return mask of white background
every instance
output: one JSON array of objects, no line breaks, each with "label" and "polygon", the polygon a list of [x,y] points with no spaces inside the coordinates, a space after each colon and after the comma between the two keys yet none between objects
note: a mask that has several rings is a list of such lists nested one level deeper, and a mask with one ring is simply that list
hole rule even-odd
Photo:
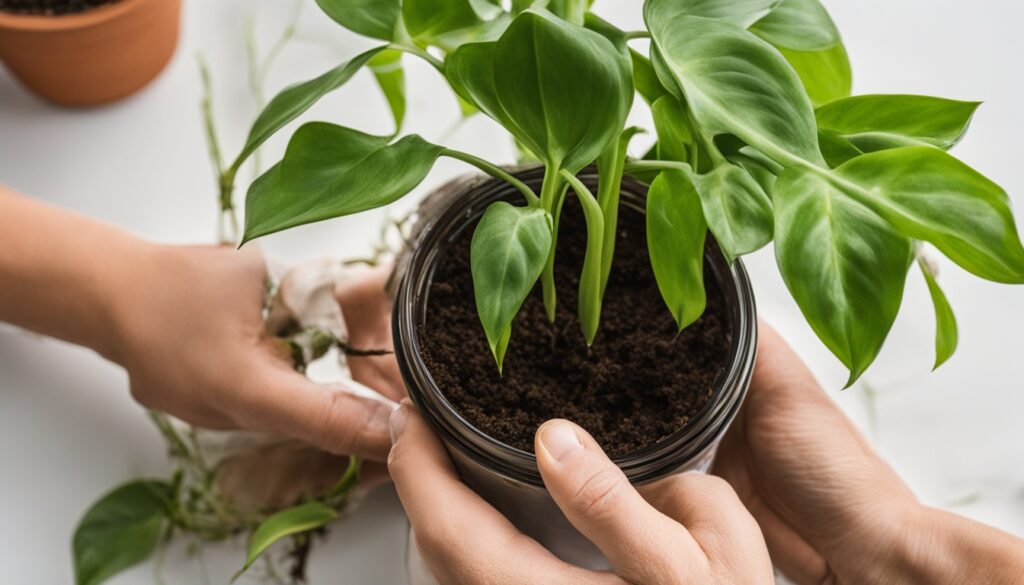
[{"label": "white background", "polygon": [[[210,242],[215,234],[215,191],[198,112],[200,87],[195,55],[203,52],[213,69],[217,120],[228,157],[235,153],[255,112],[245,77],[244,30],[255,17],[257,42],[265,52],[291,11],[287,0],[187,0],[180,48],[167,70],[146,91],[113,106],[79,112],[57,108],[35,99],[0,68],[0,182],[35,197],[119,225],[143,237],[167,243]],[[754,279],[761,313],[791,340],[834,396],[924,500],[1024,535],[1024,390],[1022,386],[1024,295],[1019,287],[1000,286],[974,279],[943,259],[941,281],[959,317],[962,348],[949,364],[931,374],[933,324],[930,302],[918,275],[911,274],[903,311],[878,362],[863,379],[875,392],[860,387],[839,393],[846,374],[813,336],[783,287],[769,249],[746,260]],[[139,407],[129,398],[125,373],[87,351],[0,326],[0,581],[15,583],[71,583],[70,536],[81,513],[103,492],[129,478],[170,473],[163,446]],[[1007,189],[1018,208],[1024,208],[1024,113],[1020,63],[1024,42],[1019,26],[1024,10],[1009,0],[835,0],[825,1],[843,33],[854,65],[855,93],[916,93],[985,101],[957,155]],[[311,583],[392,584],[404,582],[405,521],[392,490],[377,491],[354,516],[335,526],[312,557]],[[309,1],[302,15],[297,38],[286,48],[268,78],[270,94],[289,83],[312,76],[371,45],[331,24]],[[284,261],[363,253],[387,211],[298,229],[266,239],[266,250]],[[411,98],[407,129],[438,141],[459,115],[455,103],[431,68],[407,58]],[[388,112],[366,72],[312,109],[304,118],[329,120],[384,135],[390,128]],[[200,583],[204,564],[213,583],[224,583],[243,558],[241,541],[207,549],[204,563],[188,557],[181,546],[171,549],[165,573],[169,584]],[[447,144],[504,162],[511,160],[511,149],[493,123],[478,117],[453,132]],[[598,11],[627,29],[639,26],[639,1],[598,0]],[[147,563],[112,580],[116,584],[152,583],[153,567]],[[445,160],[417,192],[422,193],[465,168]],[[283,133],[264,148],[264,161],[279,158],[288,134]]]}]

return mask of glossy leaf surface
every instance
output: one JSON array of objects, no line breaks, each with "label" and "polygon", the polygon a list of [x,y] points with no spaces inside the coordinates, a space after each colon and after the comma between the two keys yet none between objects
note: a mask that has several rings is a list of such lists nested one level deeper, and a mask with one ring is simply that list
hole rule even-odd
[{"label": "glossy leaf surface", "polygon": [[400,131],[404,120],[406,108],[406,90],[405,75],[401,60],[402,54],[399,50],[387,49],[370,58],[368,65],[384,95],[394,120],[396,134]]},{"label": "glossy leaf surface", "polygon": [[768,15],[780,0],[647,0],[644,4],[644,15],[649,27],[652,22],[659,21],[663,22],[685,16],[701,17],[718,20],[742,28],[746,28]]},{"label": "glossy leaf surface", "polygon": [[919,259],[918,263],[927,285],[933,304],[936,323],[936,332],[935,347],[936,355],[933,369],[937,369],[954,354],[958,343],[958,328],[955,316],[945,294],[939,285],[932,269],[925,260]]},{"label": "glossy leaf surface", "polygon": [[254,530],[249,539],[246,562],[236,578],[247,569],[274,543],[286,537],[320,528],[338,517],[337,513],[332,509],[319,502],[308,502],[276,513],[265,520]]},{"label": "glossy leaf surface", "polygon": [[800,51],[819,51],[831,48],[841,41],[840,35],[828,13],[818,0],[781,0],[765,17],[759,20],[750,27],[750,31],[775,46]]},{"label": "glossy leaf surface", "polygon": [[344,27],[361,35],[388,41],[393,39],[398,21],[401,14],[401,0],[315,0],[320,8],[331,18]]},{"label": "glossy leaf surface", "polygon": [[725,255],[730,262],[737,257],[758,250],[773,239],[773,215],[771,201],[758,183],[741,167],[724,162],[705,174],[694,176],[693,183],[700,197],[705,219]]},{"label": "glossy leaf surface", "polygon": [[816,114],[819,128],[840,134],[865,153],[905,146],[932,146],[943,149],[950,149],[960,140],[966,131],[979,102],[967,102],[927,96],[909,95],[863,95],[842,99],[818,108]]}]

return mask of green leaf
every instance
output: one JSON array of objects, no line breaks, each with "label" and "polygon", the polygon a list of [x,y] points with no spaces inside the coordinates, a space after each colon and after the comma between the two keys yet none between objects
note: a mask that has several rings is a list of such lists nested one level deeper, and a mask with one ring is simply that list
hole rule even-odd
[{"label": "green leaf", "polygon": [[305,124],[293,135],[282,162],[269,170],[252,185],[247,196],[244,242],[292,227],[351,214],[386,205],[402,197],[418,185],[428,174],[444,148],[425,141],[417,135],[406,136],[391,144],[390,138],[365,134],[348,128],[320,122]]},{"label": "green leaf", "polygon": [[574,173],[593,162],[622,129],[632,101],[631,63],[614,45],[600,34],[558,19],[547,13],[527,11],[518,15],[496,44],[475,43],[462,46],[451,55],[446,66],[446,75],[458,92],[504,126],[531,151],[555,169],[563,168]]},{"label": "green leaf", "polygon": [[833,171],[838,179],[837,183],[887,220],[906,236],[931,243],[963,268],[985,279],[1007,283],[1024,283],[1024,251],[1017,231],[1008,196],[999,186],[947,153],[932,147],[907,147],[866,154],[851,160]]},{"label": "green leaf", "polygon": [[394,49],[386,49],[369,60],[368,65],[373,74],[387,101],[395,123],[395,135],[400,131],[403,123],[406,109],[405,76],[401,60],[402,52]]},{"label": "green leaf", "polygon": [[708,173],[694,176],[693,183],[700,197],[706,221],[729,262],[737,257],[758,250],[773,239],[773,214],[771,201],[756,180],[741,167],[723,161]]},{"label": "green leaf", "polygon": [[587,187],[577,177],[563,170],[562,175],[573,189],[581,203],[587,227],[587,238],[586,251],[579,286],[578,313],[582,330],[588,347],[593,344],[600,322],[602,296],[604,291],[602,278],[603,264],[603,242],[605,237],[603,211],[597,200]]},{"label": "green leaf", "polygon": [[689,154],[694,145],[694,137],[691,132],[685,115],[684,106],[673,96],[667,94],[657,99],[652,105],[651,109],[654,123],[658,137],[658,158],[662,160],[669,160],[683,162],[689,161]]},{"label": "green leaf", "polygon": [[471,266],[477,310],[500,372],[512,321],[526,297],[541,274],[552,245],[552,217],[547,211],[534,207],[517,207],[505,202],[496,202],[488,207],[475,230],[471,244]]},{"label": "green leaf", "polygon": [[598,159],[597,163],[598,175],[598,194],[597,199],[603,219],[604,229],[602,251],[600,287],[601,297],[603,299],[612,264],[616,242],[621,187],[628,146],[632,138],[643,130],[637,127],[631,127],[624,130],[617,141],[610,144]]},{"label": "green leaf", "polygon": [[477,26],[484,22],[479,15],[470,0],[404,0],[402,4],[402,16],[407,31],[414,39],[429,42],[449,33]]},{"label": "green leaf", "polygon": [[703,313],[706,307],[706,292],[704,284],[704,248],[707,230],[701,207],[701,201],[689,176],[681,171],[667,170],[659,174],[648,190],[646,209],[647,241],[651,265],[663,299],[674,317],[680,331],[697,320]]},{"label": "green leaf", "polygon": [[669,19],[652,19],[649,10],[647,22],[654,41],[653,49],[667,72],[683,91],[690,111],[701,128],[710,135],[731,133],[778,162],[785,163],[798,159],[814,163],[825,164],[818,149],[816,126],[811,103],[797,75],[774,48],[749,32],[719,21],[689,17]]},{"label": "green leaf", "polygon": [[863,154],[863,152],[856,147],[848,140],[837,132],[826,129],[819,129],[818,134],[820,148],[823,156],[830,167],[834,168],[839,166],[851,159]]},{"label": "green leaf", "polygon": [[765,17],[759,20],[750,27],[750,31],[777,47],[807,52],[820,51],[831,48],[841,42],[840,34],[828,13],[818,0],[781,0]]},{"label": "green leaf", "polygon": [[644,5],[644,17],[650,28],[650,23],[656,21],[667,21],[686,16],[701,17],[718,20],[745,29],[767,15],[780,0],[647,0]]},{"label": "green leaf", "polygon": [[966,131],[973,115],[980,103],[959,101],[927,96],[907,95],[864,95],[846,98],[828,104],[817,109],[816,114],[819,128],[832,131],[843,136],[863,152],[871,152],[905,146],[931,146],[947,150],[957,144]]},{"label": "green leaf", "polygon": [[636,89],[647,103],[652,105],[661,97],[670,94],[661,83],[651,61],[635,50],[630,48],[633,71],[633,81]]},{"label": "green leaf", "polygon": [[171,489],[169,484],[157,481],[141,480],[123,485],[108,493],[90,507],[76,527],[72,542],[75,573],[76,585],[98,585],[117,573],[146,559],[155,549],[167,520]]},{"label": "green leaf", "polygon": [[835,188],[825,178],[797,169],[788,169],[780,175],[774,189],[776,258],[784,281],[810,325],[821,340],[851,371],[848,386],[858,379],[876,357],[896,317],[902,298],[906,274],[912,254],[912,243],[869,209]]},{"label": "green leaf", "polygon": [[286,537],[320,528],[338,517],[337,513],[332,509],[319,502],[309,502],[276,513],[265,520],[254,530],[250,536],[245,564],[232,580],[236,579],[243,573],[274,543]]},{"label": "green leaf", "polygon": [[777,48],[797,73],[814,106],[821,105],[849,96],[852,88],[852,73],[846,49],[841,42],[828,49],[810,52],[793,50],[782,47]]},{"label": "green leaf", "polygon": [[378,47],[369,50],[334,68],[314,79],[288,87],[273,98],[258,116],[249,133],[244,147],[232,166],[236,169],[261,145],[271,136],[285,125],[306,111],[323,96],[345,84],[353,75],[376,55],[386,48]]},{"label": "green leaf", "polygon": [[401,12],[401,0],[315,0],[321,9],[331,18],[344,27],[358,34],[387,41],[393,40],[395,31]]},{"label": "green leaf", "polygon": [[936,339],[935,343],[936,357],[933,369],[937,369],[954,354],[958,343],[958,328],[956,320],[950,305],[944,293],[938,284],[933,270],[923,258],[918,258],[918,264],[927,284],[934,307],[936,322]]},{"label": "green leaf", "polygon": [[750,155],[745,150],[727,156],[727,159],[732,163],[746,170],[750,175],[758,184],[770,200],[777,178],[776,171],[761,158],[756,158]]}]

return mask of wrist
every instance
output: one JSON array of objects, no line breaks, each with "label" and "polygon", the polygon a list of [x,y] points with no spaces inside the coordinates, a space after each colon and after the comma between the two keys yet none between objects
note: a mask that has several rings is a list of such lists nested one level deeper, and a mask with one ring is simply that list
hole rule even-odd
[{"label": "wrist", "polygon": [[142,300],[145,293],[142,285],[150,281],[146,274],[157,261],[159,246],[144,241],[124,234],[118,234],[108,249],[109,254],[99,265],[98,274],[89,288],[92,295],[91,305],[97,309],[90,328],[89,337],[84,344],[111,361],[125,366],[126,349],[131,343],[131,328],[136,319],[134,307]]}]

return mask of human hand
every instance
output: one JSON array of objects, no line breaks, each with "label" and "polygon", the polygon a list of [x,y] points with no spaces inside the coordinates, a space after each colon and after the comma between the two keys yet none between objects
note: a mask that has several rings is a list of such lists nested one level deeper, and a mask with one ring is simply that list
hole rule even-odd
[{"label": "human hand", "polygon": [[[393,299],[385,288],[392,271],[390,266],[373,268],[357,281],[344,283],[338,286],[335,293],[344,315],[349,332],[348,345],[355,350],[393,349],[392,328],[392,313]],[[397,400],[408,394],[393,352],[383,355],[349,355],[348,366],[354,379],[377,390],[392,399]]]},{"label": "human hand", "polygon": [[499,583],[503,585],[557,583],[644,585],[684,583],[689,585],[773,583],[772,568],[757,523],[743,507],[733,490],[719,478],[697,474],[677,475],[635,490],[587,432],[566,420],[548,421],[537,430],[536,447],[539,467],[549,492],[574,526],[600,549],[614,566],[614,573],[585,570],[561,561],[535,541],[519,532],[508,520],[461,482],[442,444],[407,400],[392,416],[391,427],[395,442],[387,464],[411,523],[421,555],[440,582],[467,585]]},{"label": "human hand", "polygon": [[1015,583],[1024,576],[1024,544],[1008,535],[957,516],[920,505],[904,482],[880,459],[860,433],[824,393],[804,364],[775,331],[761,322],[759,351],[751,388],[740,413],[721,444],[714,471],[730,482],[760,525],[775,565],[798,584],[923,583]]},{"label": "human hand", "polygon": [[[104,353],[128,369],[133,396],[145,406],[164,411],[193,424],[210,429],[242,429],[276,432],[334,454],[355,454],[371,460],[384,461],[389,450],[388,421],[394,403],[357,396],[338,385],[319,385],[293,370],[290,358],[266,331],[262,316],[267,272],[257,248],[249,248],[240,252],[225,247],[182,247],[141,244],[124,270],[130,274],[111,300],[113,320]],[[380,387],[382,394],[397,399],[392,387]]]}]

